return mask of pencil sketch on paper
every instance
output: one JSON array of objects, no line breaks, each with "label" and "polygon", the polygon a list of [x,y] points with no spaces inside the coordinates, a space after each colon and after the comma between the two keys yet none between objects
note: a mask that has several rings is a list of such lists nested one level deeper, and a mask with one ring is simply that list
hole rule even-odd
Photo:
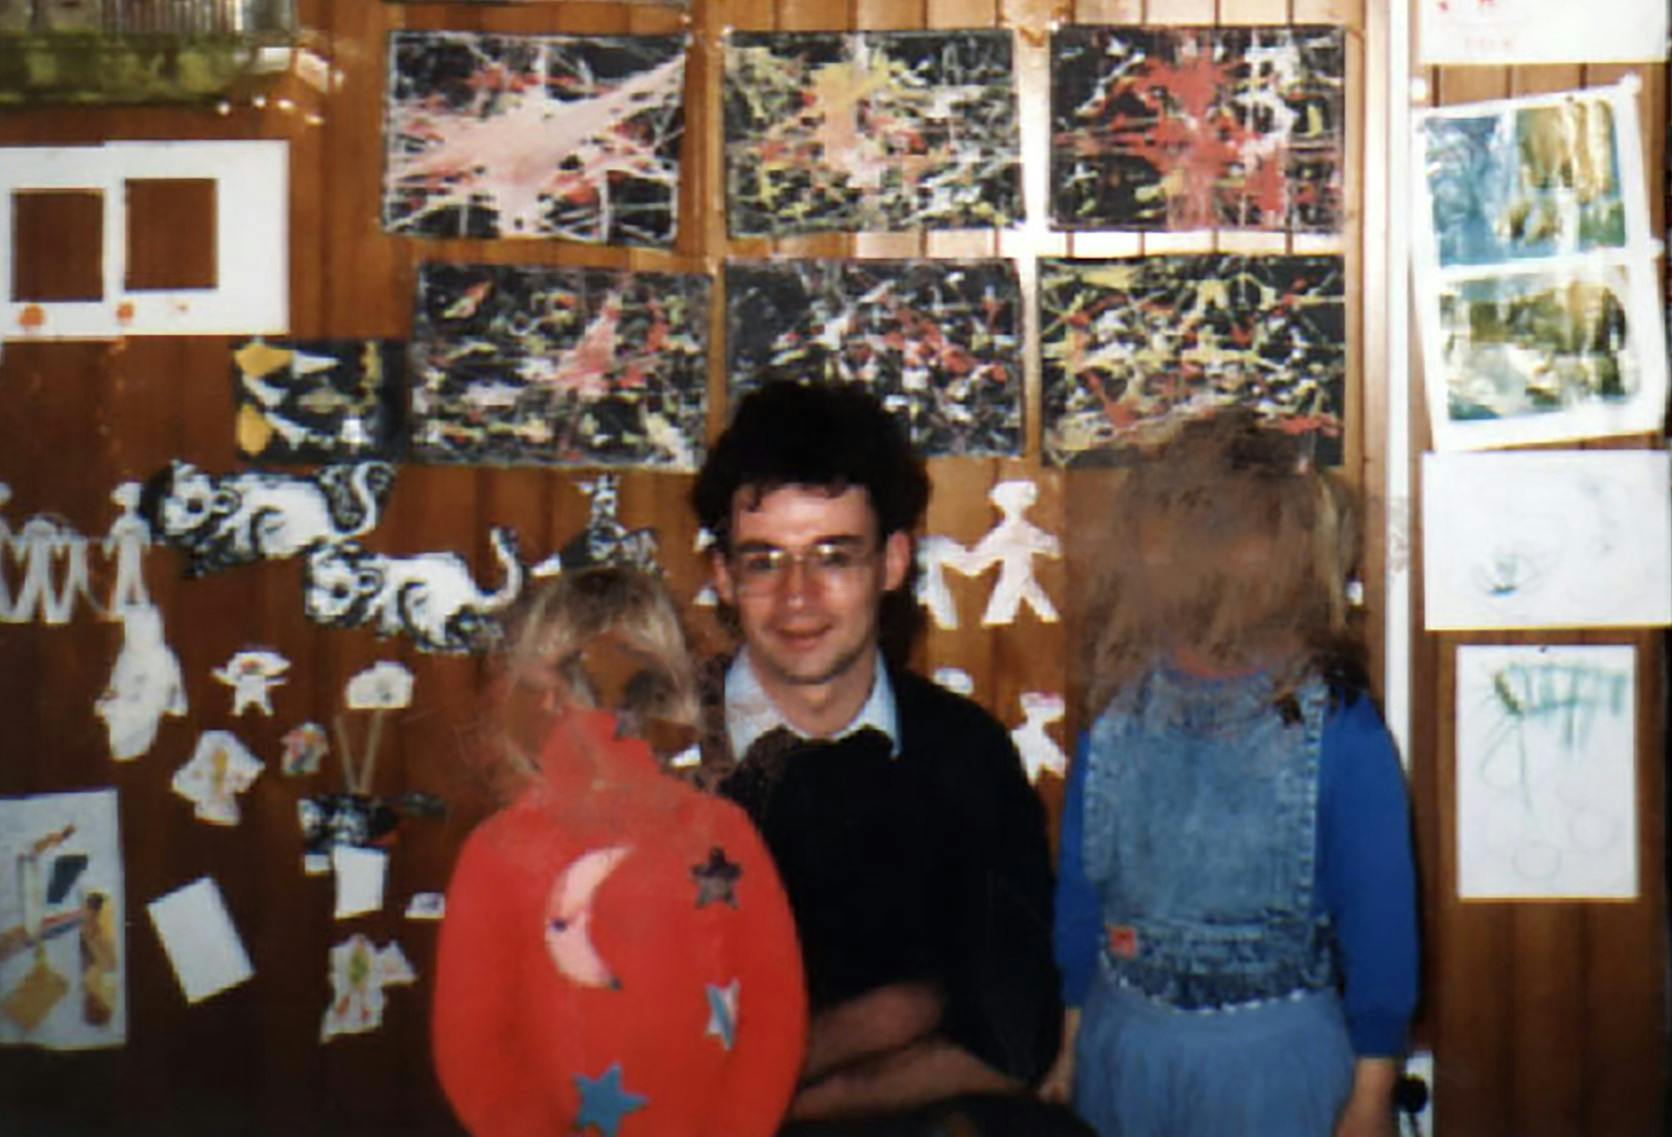
[{"label": "pencil sketch on paper", "polygon": [[1449,629],[1665,625],[1672,620],[1672,523],[1669,519],[1668,453],[1648,450],[1429,453],[1424,456],[1423,483],[1425,614],[1428,629]]},{"label": "pencil sketch on paper", "polygon": [[1464,899],[1563,898],[1628,898],[1636,894],[1636,806],[1634,776],[1634,649],[1628,645],[1578,646],[1464,645],[1457,655],[1457,747],[1459,896]]}]

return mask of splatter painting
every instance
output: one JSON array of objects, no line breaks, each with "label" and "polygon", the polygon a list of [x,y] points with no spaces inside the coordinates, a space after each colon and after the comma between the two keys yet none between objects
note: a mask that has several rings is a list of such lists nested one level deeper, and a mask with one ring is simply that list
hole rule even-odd
[{"label": "splatter painting", "polygon": [[1067,229],[1190,230],[1223,228],[1334,233],[1342,225],[1344,32],[1336,27],[1163,28],[1071,26],[1054,32],[1051,44],[1051,206],[1054,226]]},{"label": "splatter painting", "polygon": [[243,457],[280,462],[325,462],[373,457],[398,458],[405,443],[405,343],[383,340],[266,341],[257,338],[234,349],[232,368],[238,450]]},{"label": "splatter painting", "polygon": [[1311,435],[1320,464],[1341,462],[1346,361],[1342,260],[1332,256],[1246,256],[1217,254],[1100,261],[1042,260],[1039,282],[1045,451],[1055,464],[1117,464],[1129,457],[1129,448],[1162,440],[1183,421],[1232,405],[1249,407],[1287,431]]},{"label": "splatter painting", "polygon": [[631,273],[602,269],[429,263],[420,268],[412,354],[412,450],[421,460],[477,464],[630,465],[691,470],[700,460],[706,420],[706,352],[709,279],[695,274]]},{"label": "splatter painting", "polygon": [[1022,217],[1018,132],[1011,32],[994,30],[945,32],[733,33],[725,47],[724,116],[728,221],[733,236],[816,232],[999,227]]},{"label": "splatter painting", "polygon": [[389,36],[383,225],[390,232],[429,237],[504,238],[562,238],[581,242],[669,247],[676,233],[685,37],[497,35],[455,31],[394,31]]},{"label": "splatter painting", "polygon": [[732,262],[726,268],[728,378],[733,398],[772,378],[856,382],[868,385],[907,428],[915,446],[926,455],[1016,455],[1021,449],[1023,382],[1019,353],[1020,295],[1014,266],[1008,261],[847,260],[843,261]]}]

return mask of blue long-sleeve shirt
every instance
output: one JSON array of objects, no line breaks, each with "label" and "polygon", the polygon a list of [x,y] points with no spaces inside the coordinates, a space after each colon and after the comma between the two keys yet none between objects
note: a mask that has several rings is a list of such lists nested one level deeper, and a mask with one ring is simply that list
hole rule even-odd
[{"label": "blue long-sleeve shirt", "polygon": [[[1417,995],[1418,956],[1414,868],[1403,774],[1384,726],[1369,698],[1359,697],[1330,711],[1321,739],[1315,902],[1333,923],[1344,979],[1343,1004],[1353,1048],[1359,1056],[1387,1056],[1401,1054]],[[1082,733],[1068,781],[1062,817],[1055,915],[1055,946],[1065,1005],[1080,1006],[1095,974],[1104,933],[1101,900],[1082,864],[1087,736]]]}]

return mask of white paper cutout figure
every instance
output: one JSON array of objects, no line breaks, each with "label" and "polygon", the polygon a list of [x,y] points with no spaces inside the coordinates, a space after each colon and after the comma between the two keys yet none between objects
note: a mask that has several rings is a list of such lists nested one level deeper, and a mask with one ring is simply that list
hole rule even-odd
[{"label": "white paper cutout figure", "polygon": [[444,919],[445,913],[445,895],[440,892],[425,891],[413,893],[404,911],[404,917],[409,920],[419,920],[432,921]]},{"label": "white paper cutout figure", "polygon": [[959,626],[956,604],[945,578],[945,569],[949,567],[961,573],[972,576],[967,567],[970,551],[958,542],[944,535],[930,534],[917,543],[917,555],[920,571],[915,588],[917,602],[926,607],[937,628],[951,631]]},{"label": "white paper cutout figure", "polygon": [[1043,623],[1055,623],[1059,617],[1051,600],[1033,574],[1033,559],[1037,556],[1059,559],[1061,552],[1059,539],[1025,519],[1023,515],[1037,499],[1037,486],[1028,479],[1000,482],[989,491],[989,499],[1004,516],[964,557],[959,571],[974,577],[996,563],[1000,571],[981,622],[984,627],[1013,623],[1021,605],[1025,603]]},{"label": "white paper cutout figure", "polygon": [[338,1035],[371,1032],[381,1025],[385,1002],[384,987],[415,983],[416,974],[395,940],[378,950],[365,935],[357,934],[330,949],[328,970],[332,988],[332,996],[322,1019],[321,1041],[325,1042]]},{"label": "white paper cutout figure", "polygon": [[[61,520],[45,515],[36,515],[27,520],[19,530],[5,538],[12,560],[21,570],[21,582],[3,619],[11,623],[32,622],[38,615],[42,623],[60,625],[69,622],[77,595],[84,595],[97,608],[90,591],[87,561],[88,540]],[[63,566],[61,576],[58,569],[60,560]]]},{"label": "white paper cutout figure", "polygon": [[110,493],[111,500],[121,510],[101,542],[101,551],[107,559],[115,561],[114,582],[110,592],[107,611],[112,619],[120,619],[127,608],[149,605],[149,597],[144,583],[142,563],[144,554],[151,544],[150,528],[137,512],[141,489],[140,483],[129,481],[119,485]]},{"label": "white paper cutout figure", "polygon": [[413,674],[402,664],[392,661],[380,661],[354,675],[345,688],[345,703],[349,708],[359,710],[383,710],[404,708],[410,705],[414,682]]},{"label": "white paper cutout figure", "polygon": [[126,762],[144,754],[152,747],[162,715],[184,716],[189,708],[179,660],[165,641],[161,611],[154,605],[146,602],[126,605],[116,614],[123,624],[123,641],[106,688],[95,703],[95,713],[105,724],[113,759]]},{"label": "white paper cutout figure", "polygon": [[935,669],[932,679],[938,684],[960,695],[971,696],[975,688],[974,680],[967,671],[954,667],[947,666]]},{"label": "white paper cutout figure", "polygon": [[274,651],[263,649],[246,649],[235,654],[221,667],[211,672],[214,678],[233,689],[234,704],[231,713],[235,716],[242,715],[252,707],[270,717],[273,713],[269,690],[286,682],[284,674],[290,667],[289,661]]},{"label": "white paper cutout figure", "polygon": [[1029,691],[1021,694],[1019,700],[1025,721],[1011,732],[1011,736],[1022,758],[1029,782],[1037,783],[1042,772],[1049,772],[1059,777],[1066,776],[1068,757],[1046,729],[1048,725],[1063,720],[1067,708],[1063,696],[1057,693]]},{"label": "white paper cutout figure", "polygon": [[250,787],[265,767],[234,734],[223,730],[209,730],[202,734],[191,759],[175,772],[170,786],[176,794],[194,803],[196,817],[208,823],[231,826],[238,824],[240,817],[236,796]]},{"label": "white paper cutout figure", "polygon": [[[0,622],[12,622],[13,603],[11,590],[8,581],[7,557],[6,552],[10,549],[13,535],[9,522],[0,515]],[[4,509],[11,499],[11,491],[8,484],[0,482],[0,509]]]},{"label": "white paper cutout figure", "polygon": [[[718,596],[712,580],[705,580],[704,584],[692,599],[692,605],[696,607],[714,608],[718,606]],[[693,542],[693,551],[701,555],[706,554],[717,542],[716,536],[708,529],[700,527]],[[708,563],[709,558],[704,555],[704,564]]]},{"label": "white paper cutout figure", "polygon": [[285,734],[281,740],[282,753],[281,764],[282,773],[290,777],[306,776],[317,773],[324,757],[329,753],[328,736],[323,726],[313,722],[305,722]]}]

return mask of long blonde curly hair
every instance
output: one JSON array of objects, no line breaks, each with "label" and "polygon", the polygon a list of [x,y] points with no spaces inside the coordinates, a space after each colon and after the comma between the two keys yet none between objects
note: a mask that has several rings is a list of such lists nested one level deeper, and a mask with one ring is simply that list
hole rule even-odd
[{"label": "long blonde curly hair", "polygon": [[1117,691],[1162,661],[1186,659],[1228,671],[1274,668],[1283,692],[1309,672],[1360,677],[1362,657],[1347,596],[1347,580],[1356,568],[1357,528],[1349,490],[1338,478],[1315,469],[1297,439],[1245,412],[1234,410],[1191,421],[1119,474],[1112,493],[1099,490],[1091,523],[1069,530],[1070,572],[1080,586],[1078,696],[1086,718],[1097,716]]}]

